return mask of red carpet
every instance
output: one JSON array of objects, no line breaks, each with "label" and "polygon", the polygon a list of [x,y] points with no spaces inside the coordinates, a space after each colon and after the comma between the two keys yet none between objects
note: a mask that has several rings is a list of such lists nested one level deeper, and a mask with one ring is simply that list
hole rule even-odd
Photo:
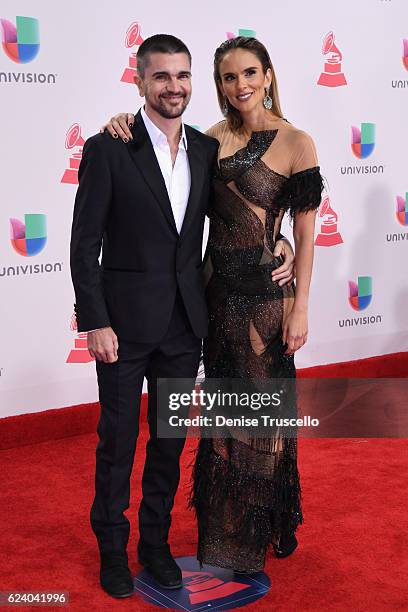
[{"label": "red carpet", "polygon": [[[300,546],[293,556],[282,560],[270,557],[266,570],[272,581],[271,591],[266,597],[247,607],[259,611],[360,611],[404,610],[408,608],[406,510],[408,503],[406,480],[407,444],[405,440],[300,440],[299,460],[303,486],[305,523],[298,531]],[[96,434],[89,434],[1,451],[1,487],[3,500],[1,509],[2,539],[0,558],[1,590],[65,590],[71,592],[69,610],[110,610],[114,609],[151,610],[151,606],[135,598],[121,602],[112,600],[100,590],[98,583],[98,558],[96,544],[88,522],[88,514],[92,499]],[[186,493],[190,471],[185,467],[192,459],[193,440],[189,440],[183,458],[182,482],[176,502],[171,537],[173,552],[178,556],[195,554],[196,534],[193,512],[186,510]],[[129,513],[132,529],[129,551],[132,572],[138,571],[135,555],[137,539],[137,510],[140,497],[140,477],[147,431],[143,425],[134,472],[131,507]]]},{"label": "red carpet", "polygon": [[[291,557],[281,560],[270,556],[266,569],[272,583],[269,594],[246,608],[263,612],[270,611],[383,611],[408,609],[408,544],[406,510],[408,505],[407,470],[407,441],[403,439],[299,439],[299,464],[302,480],[305,523],[298,531],[299,548]],[[37,591],[70,591],[70,610],[96,612],[115,609],[143,611],[155,609],[136,597],[123,601],[115,601],[101,591],[98,581],[98,554],[88,517],[93,494],[94,462],[97,434],[81,433],[95,428],[97,417],[96,404],[0,419],[0,436],[3,449],[0,453],[2,502],[0,512],[2,531],[0,554],[0,590]],[[170,542],[176,557],[195,553],[196,535],[194,515],[185,508],[194,440],[189,440],[183,456],[182,480],[176,501]],[[137,537],[137,510],[140,498],[140,479],[147,433],[144,416],[134,470],[131,507],[128,514],[133,526],[128,551],[132,572],[140,570],[135,560]],[[380,365],[378,359],[370,365],[383,371],[376,376],[392,376],[387,358]],[[405,353],[394,376],[407,376]],[[367,365],[359,365],[359,376],[367,375]],[[348,376],[341,367],[341,376]]]}]

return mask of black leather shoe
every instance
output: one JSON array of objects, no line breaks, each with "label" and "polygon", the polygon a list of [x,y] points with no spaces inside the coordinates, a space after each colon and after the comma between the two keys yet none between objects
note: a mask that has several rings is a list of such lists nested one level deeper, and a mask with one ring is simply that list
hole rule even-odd
[{"label": "black leather shoe", "polygon": [[281,536],[278,546],[274,544],[274,550],[276,558],[284,558],[288,556],[293,553],[296,548],[297,548],[298,544],[297,540],[294,534],[287,536]]},{"label": "black leather shoe", "polygon": [[116,598],[124,598],[132,596],[134,592],[134,587],[132,577],[128,565],[128,558],[126,553],[101,553],[100,583],[105,592]]},{"label": "black leather shoe", "polygon": [[138,549],[138,560],[152,576],[159,586],[168,589],[174,589],[181,588],[182,584],[182,572],[171,554],[170,549],[168,544],[160,547],[147,547],[139,544]]}]

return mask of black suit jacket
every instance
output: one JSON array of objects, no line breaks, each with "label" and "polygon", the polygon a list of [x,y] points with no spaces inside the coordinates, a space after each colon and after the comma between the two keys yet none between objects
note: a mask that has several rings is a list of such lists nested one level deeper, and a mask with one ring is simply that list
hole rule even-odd
[{"label": "black suit jacket", "polygon": [[[106,133],[93,136],[85,144],[79,172],[79,185],[75,202],[71,239],[71,273],[76,299],[75,308],[79,332],[111,326],[120,339],[144,342],[157,342],[165,334],[172,312],[178,286],[194,332],[198,338],[207,335],[208,324],[202,276],[202,238],[204,221],[209,203],[211,172],[218,148],[217,141],[186,125],[187,152],[191,176],[191,189],[182,229],[178,235],[164,180],[152,145],[139,110],[132,131],[134,140],[126,144]],[[98,257],[102,246],[101,265]]]}]

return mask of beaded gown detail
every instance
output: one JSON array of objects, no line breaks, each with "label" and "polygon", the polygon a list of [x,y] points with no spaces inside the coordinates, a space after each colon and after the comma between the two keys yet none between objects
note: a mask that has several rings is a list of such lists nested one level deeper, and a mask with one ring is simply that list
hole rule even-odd
[{"label": "beaded gown detail", "polygon": [[[294,283],[281,287],[271,279],[272,270],[283,262],[272,255],[285,211],[293,217],[299,212],[306,212],[319,207],[323,185],[313,143],[309,136],[284,120],[277,120],[277,129],[253,132],[249,139],[231,132],[224,120],[206,132],[220,141],[219,160],[213,176],[213,200],[210,212],[210,228],[204,270],[206,281],[206,295],[209,313],[209,333],[204,342],[204,365],[206,378],[258,379],[269,378],[294,378],[296,374],[293,356],[286,355],[282,340],[282,325],[292,308],[295,294]],[[199,538],[197,557],[201,563],[251,572],[263,570],[268,545],[279,540],[282,535],[294,533],[303,519],[301,505],[301,492],[297,463],[297,438],[282,436],[278,429],[270,439],[238,436],[231,430],[225,438],[201,437],[195,461],[191,502],[197,514]]]}]

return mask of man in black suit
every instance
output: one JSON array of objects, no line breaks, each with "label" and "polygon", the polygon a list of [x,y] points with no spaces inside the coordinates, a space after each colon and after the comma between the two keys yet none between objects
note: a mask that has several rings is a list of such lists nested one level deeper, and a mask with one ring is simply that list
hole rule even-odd
[{"label": "man in black suit", "polygon": [[[157,378],[196,378],[202,339],[207,333],[207,314],[201,270],[201,252],[204,221],[209,199],[211,171],[219,142],[182,123],[181,117],[191,97],[191,55],[182,41],[170,35],[157,35],[146,40],[139,48],[137,85],[146,105],[136,116],[132,132],[133,140],[125,143],[106,134],[93,135],[85,144],[79,174],[79,186],[75,203],[71,242],[71,271],[76,297],[75,307],[79,331],[88,331],[88,349],[96,359],[101,413],[98,428],[99,441],[96,453],[95,497],[91,511],[91,524],[98,541],[101,560],[101,586],[113,597],[127,597],[134,592],[126,551],[130,526],[124,512],[129,506],[131,473],[138,434],[140,400],[144,377],[148,380],[148,420],[150,433],[142,482],[143,496],[139,511],[139,559],[163,588],[181,587],[181,571],[172,557],[168,543],[172,507],[179,480],[179,459],[186,439],[164,439],[157,436],[156,420]],[[98,263],[102,245],[102,262]]]}]

